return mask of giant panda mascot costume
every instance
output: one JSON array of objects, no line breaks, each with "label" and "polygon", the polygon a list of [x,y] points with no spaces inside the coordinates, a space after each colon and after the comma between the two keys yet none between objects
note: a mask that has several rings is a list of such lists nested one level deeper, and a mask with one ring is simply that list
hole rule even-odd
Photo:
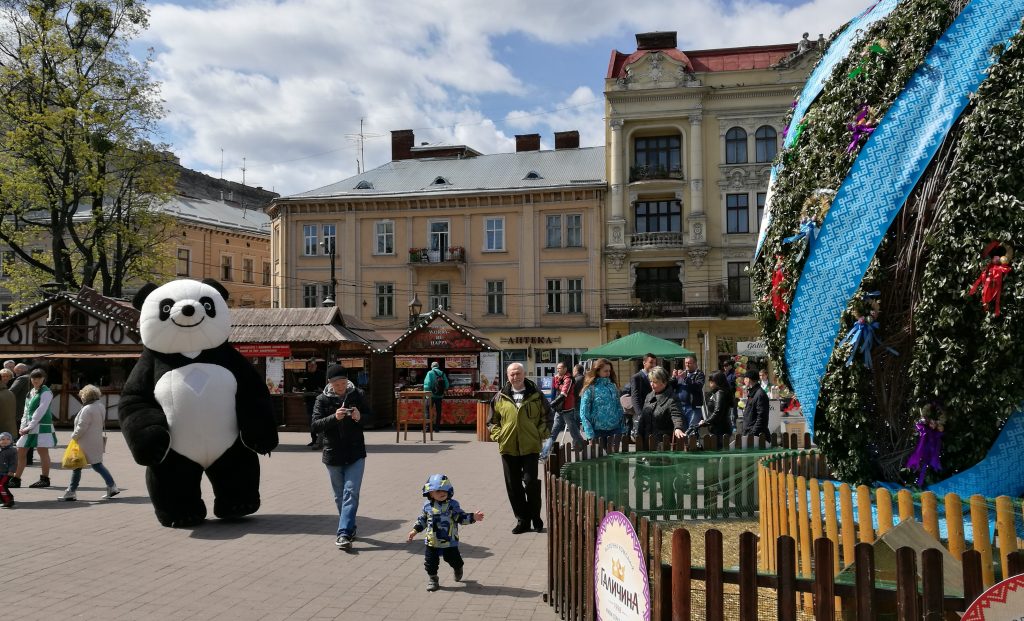
[{"label": "giant panda mascot costume", "polygon": [[213,512],[218,518],[233,519],[254,513],[260,507],[258,454],[267,454],[279,444],[268,388],[250,363],[227,342],[231,327],[226,290],[215,280],[200,281],[181,279],[159,286],[149,283],[137,293],[132,304],[141,311],[140,330],[144,351],[125,384],[119,407],[119,416],[124,436],[136,462],[147,467],[146,483],[159,522],[166,527],[188,527],[198,525],[207,517],[200,486],[204,470],[212,485],[215,498]]}]

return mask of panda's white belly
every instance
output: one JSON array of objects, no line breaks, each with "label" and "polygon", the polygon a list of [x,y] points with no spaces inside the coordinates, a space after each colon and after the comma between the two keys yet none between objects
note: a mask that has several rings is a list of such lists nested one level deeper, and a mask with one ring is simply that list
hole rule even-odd
[{"label": "panda's white belly", "polygon": [[193,363],[165,373],[155,385],[155,398],[162,407],[168,420],[171,437],[171,449],[207,468],[234,443],[238,435],[236,412],[236,395],[237,383],[233,375],[225,368],[217,365],[202,363]]}]

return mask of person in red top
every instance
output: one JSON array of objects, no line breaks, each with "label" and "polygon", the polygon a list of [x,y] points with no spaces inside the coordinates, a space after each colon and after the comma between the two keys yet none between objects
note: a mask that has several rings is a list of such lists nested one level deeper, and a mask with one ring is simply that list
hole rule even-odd
[{"label": "person in red top", "polygon": [[539,457],[541,461],[545,460],[553,447],[554,442],[563,431],[567,429],[576,447],[581,447],[586,443],[580,431],[577,396],[574,386],[574,378],[569,372],[565,363],[559,362],[556,367],[556,374],[552,381],[552,397],[551,405],[555,415],[550,437],[546,440]]}]

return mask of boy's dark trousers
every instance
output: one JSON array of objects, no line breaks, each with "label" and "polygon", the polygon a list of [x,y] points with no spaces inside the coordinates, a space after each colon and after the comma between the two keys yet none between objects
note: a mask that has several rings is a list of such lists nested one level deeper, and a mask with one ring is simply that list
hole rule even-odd
[{"label": "boy's dark trousers", "polygon": [[0,475],[0,504],[7,505],[13,504],[13,496],[9,490],[8,486],[11,475],[7,474]]},{"label": "boy's dark trousers", "polygon": [[424,566],[429,576],[436,576],[438,572],[441,557],[454,569],[457,570],[463,567],[464,563],[458,546],[443,548],[437,548],[425,545]]}]

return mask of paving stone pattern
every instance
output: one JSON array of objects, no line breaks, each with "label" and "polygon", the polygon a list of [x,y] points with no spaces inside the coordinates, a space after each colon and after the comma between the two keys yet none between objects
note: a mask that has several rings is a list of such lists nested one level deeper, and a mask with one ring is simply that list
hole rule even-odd
[{"label": "paving stone pattern", "polygon": [[[104,462],[124,491],[113,500],[104,501],[102,479],[90,469],[84,471],[77,503],[57,502],[71,472],[53,469],[51,489],[14,489],[17,507],[0,511],[0,553],[5,569],[2,606],[20,619],[380,619],[444,618],[449,619],[556,619],[556,615],[542,598],[546,585],[546,534],[511,535],[514,520],[507,502],[496,444],[477,442],[472,432],[441,432],[428,444],[410,441],[395,444],[393,430],[367,431],[368,457],[359,509],[358,538],[350,553],[335,549],[337,514],[320,454],[307,449],[308,434],[283,433],[281,447],[268,458],[261,458],[263,507],[254,517],[230,524],[213,518],[195,529],[169,529],[159,526],[146,493],[143,468],[134,463],[120,434],[111,432]],[[404,540],[423,501],[419,491],[429,473],[448,473],[464,509],[485,511],[486,520],[461,529],[466,582],[454,583],[450,567],[441,562],[441,591],[427,593],[421,537],[408,544]],[[26,469],[23,486],[36,481],[39,465]],[[204,498],[212,509],[212,491],[204,478]],[[70,432],[57,432],[63,446]]]}]

